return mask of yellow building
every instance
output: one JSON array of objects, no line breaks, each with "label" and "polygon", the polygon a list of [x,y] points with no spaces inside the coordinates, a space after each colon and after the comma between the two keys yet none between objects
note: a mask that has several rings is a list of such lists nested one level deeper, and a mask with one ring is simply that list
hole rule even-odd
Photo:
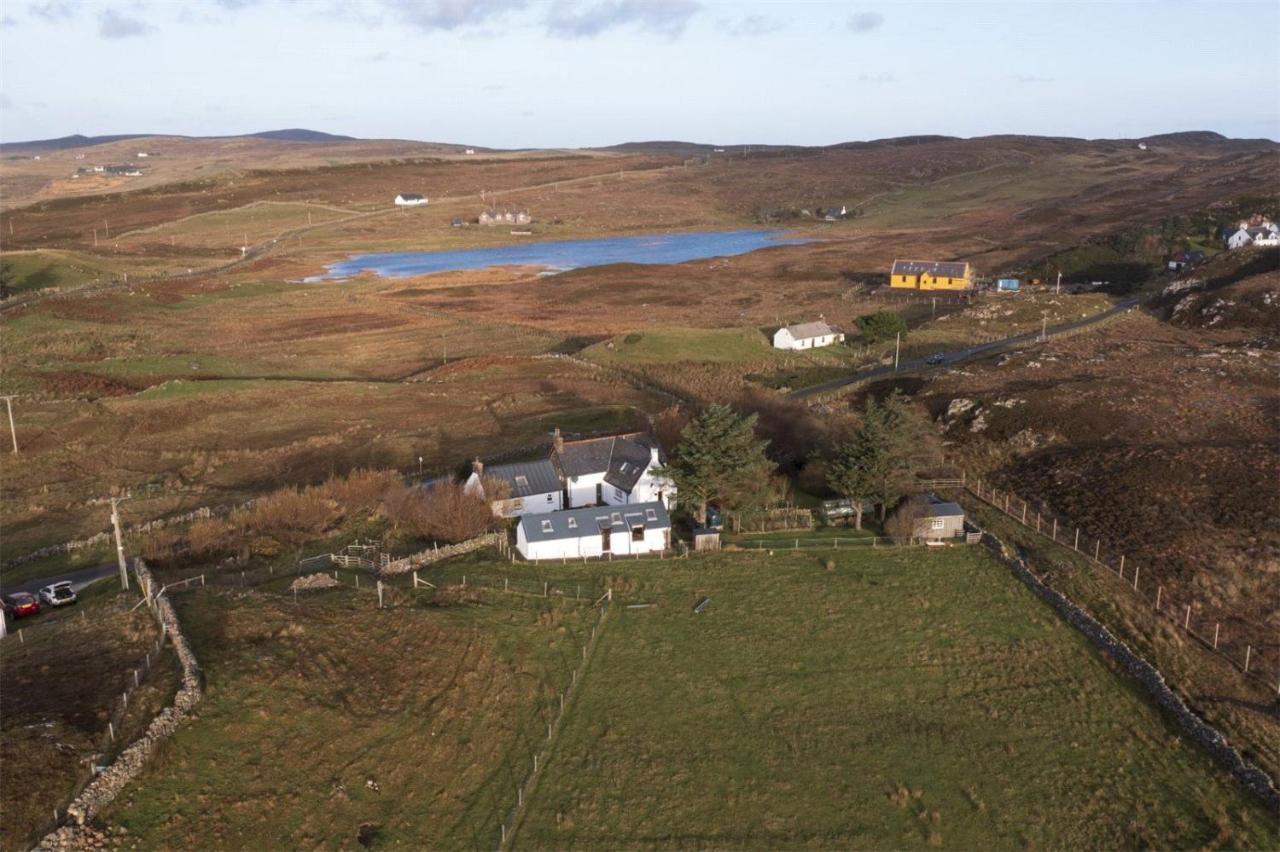
[{"label": "yellow building", "polygon": [[890,283],[891,288],[925,290],[967,290],[971,288],[971,268],[969,263],[903,260],[895,260],[891,268]]}]

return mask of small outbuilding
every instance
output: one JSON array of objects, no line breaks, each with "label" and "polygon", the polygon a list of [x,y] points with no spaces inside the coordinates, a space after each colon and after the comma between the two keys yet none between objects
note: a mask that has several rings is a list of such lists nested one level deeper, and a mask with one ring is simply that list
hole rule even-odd
[{"label": "small outbuilding", "polygon": [[844,340],[844,334],[824,321],[802,323],[781,328],[773,335],[773,347],[777,349],[790,350],[803,350],[828,346]]},{"label": "small outbuilding", "polygon": [[395,204],[398,206],[423,206],[428,204],[428,199],[424,196],[418,194],[408,193],[400,193],[395,198]]},{"label": "small outbuilding", "polygon": [[659,553],[669,549],[671,541],[671,522],[665,506],[659,501],[626,505],[589,507],[521,516],[516,529],[516,549],[527,560],[606,557]]},{"label": "small outbuilding", "polygon": [[997,280],[997,292],[1018,292],[1020,289],[1020,280],[1016,278],[1002,278]]},{"label": "small outbuilding", "polygon": [[965,514],[963,508],[957,503],[938,500],[937,498],[930,496],[921,509],[921,515],[916,524],[917,536],[928,541],[942,541],[962,537],[965,531]]}]

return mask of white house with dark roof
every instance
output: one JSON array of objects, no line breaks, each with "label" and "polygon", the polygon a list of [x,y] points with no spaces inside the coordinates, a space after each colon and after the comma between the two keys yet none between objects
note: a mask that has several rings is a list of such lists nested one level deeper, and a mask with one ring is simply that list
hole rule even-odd
[{"label": "white house with dark roof", "polygon": [[574,441],[564,441],[557,429],[553,435],[553,446],[550,459],[556,470],[564,491],[564,508],[600,505],[621,505],[657,501],[669,509],[674,506],[675,484],[656,473],[663,463],[661,450],[650,436],[637,433]]},{"label": "white house with dark roof", "polygon": [[620,506],[598,506],[563,510],[545,514],[528,514],[521,516],[516,528],[516,548],[527,560],[587,558],[617,555],[626,556],[655,553],[669,549],[671,538],[671,522],[666,508],[660,501]]},{"label": "white house with dark roof", "polygon": [[825,347],[844,340],[844,334],[824,321],[818,321],[786,326],[780,329],[773,335],[773,345],[775,349],[799,350]]},{"label": "white house with dark roof", "polygon": [[487,468],[478,459],[473,462],[473,471],[463,487],[466,494],[485,497],[484,479],[491,478],[505,484],[506,496],[492,498],[493,514],[502,517],[515,517],[527,514],[540,514],[557,511],[563,508],[563,490],[555,468],[549,459],[491,466]]},{"label": "white house with dark roof", "polygon": [[398,206],[422,206],[428,204],[428,199],[420,194],[406,193],[401,193],[396,196],[394,202]]},{"label": "white house with dark roof", "polygon": [[506,483],[506,497],[488,495],[496,515],[507,518],[574,508],[658,502],[668,509],[674,508],[676,492],[674,483],[656,472],[664,462],[657,442],[649,436],[637,433],[566,442],[557,428],[553,434],[553,447],[547,459],[486,467],[477,459],[473,464],[473,471],[465,485],[466,493],[485,497],[484,479],[494,478]]}]

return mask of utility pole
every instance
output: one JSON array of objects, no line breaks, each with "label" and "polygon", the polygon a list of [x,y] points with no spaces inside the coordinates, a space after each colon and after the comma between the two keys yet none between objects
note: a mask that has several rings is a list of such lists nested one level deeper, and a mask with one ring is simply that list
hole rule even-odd
[{"label": "utility pole", "polygon": [[1057,273],[1057,278],[1055,288],[1055,295],[1060,294],[1060,290],[1062,274],[1060,270]]},{"label": "utility pole", "polygon": [[894,371],[897,372],[899,367],[900,343],[900,339],[901,333],[897,331],[895,339]]},{"label": "utility pole", "polygon": [[419,477],[421,478],[423,471],[423,457],[418,455],[418,461]]},{"label": "utility pole", "polygon": [[122,589],[129,590],[129,584],[126,560],[124,550],[118,507],[120,500],[128,498],[111,497],[112,519]]},{"label": "utility pole", "polygon": [[1040,338],[1040,341],[1043,342],[1047,339],[1047,316],[1042,316],[1042,330]]},{"label": "utility pole", "polygon": [[12,410],[12,403],[13,395],[3,397],[6,403],[11,434],[14,455],[18,453],[18,445],[16,437],[16,432]]}]

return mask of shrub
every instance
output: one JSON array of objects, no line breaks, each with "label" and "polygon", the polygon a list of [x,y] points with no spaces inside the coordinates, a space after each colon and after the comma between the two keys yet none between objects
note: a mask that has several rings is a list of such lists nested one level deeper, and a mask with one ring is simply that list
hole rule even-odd
[{"label": "shrub", "polygon": [[639,343],[643,339],[643,335],[639,333],[628,333],[623,339],[623,344],[632,345]]},{"label": "shrub", "polygon": [[895,312],[882,310],[858,319],[858,325],[861,336],[869,344],[892,339],[900,333],[904,338],[907,333],[907,325],[901,316]]},{"label": "shrub", "polygon": [[322,492],[337,503],[346,514],[360,514],[373,512],[380,509],[389,490],[401,486],[400,478],[394,471],[361,469],[351,472],[344,477],[335,477],[330,479],[321,486]]},{"label": "shrub", "polygon": [[884,524],[884,528],[887,535],[897,540],[907,540],[918,535],[918,522],[924,517],[925,499],[917,495],[904,499],[889,515]]},{"label": "shrub", "polygon": [[284,489],[259,500],[251,509],[234,514],[233,519],[234,524],[251,536],[272,538],[287,546],[298,546],[328,531],[341,515],[336,504],[318,489]]},{"label": "shrub", "polygon": [[488,502],[483,498],[466,494],[462,483],[451,482],[438,485],[431,490],[426,498],[422,517],[423,531],[427,536],[440,541],[455,543],[467,540],[492,530],[497,526],[497,521]]},{"label": "shrub", "polygon": [[235,543],[232,539],[232,529],[225,521],[219,518],[211,518],[194,522],[188,531],[187,537],[190,550],[194,556],[205,556],[219,553],[232,549]]}]

